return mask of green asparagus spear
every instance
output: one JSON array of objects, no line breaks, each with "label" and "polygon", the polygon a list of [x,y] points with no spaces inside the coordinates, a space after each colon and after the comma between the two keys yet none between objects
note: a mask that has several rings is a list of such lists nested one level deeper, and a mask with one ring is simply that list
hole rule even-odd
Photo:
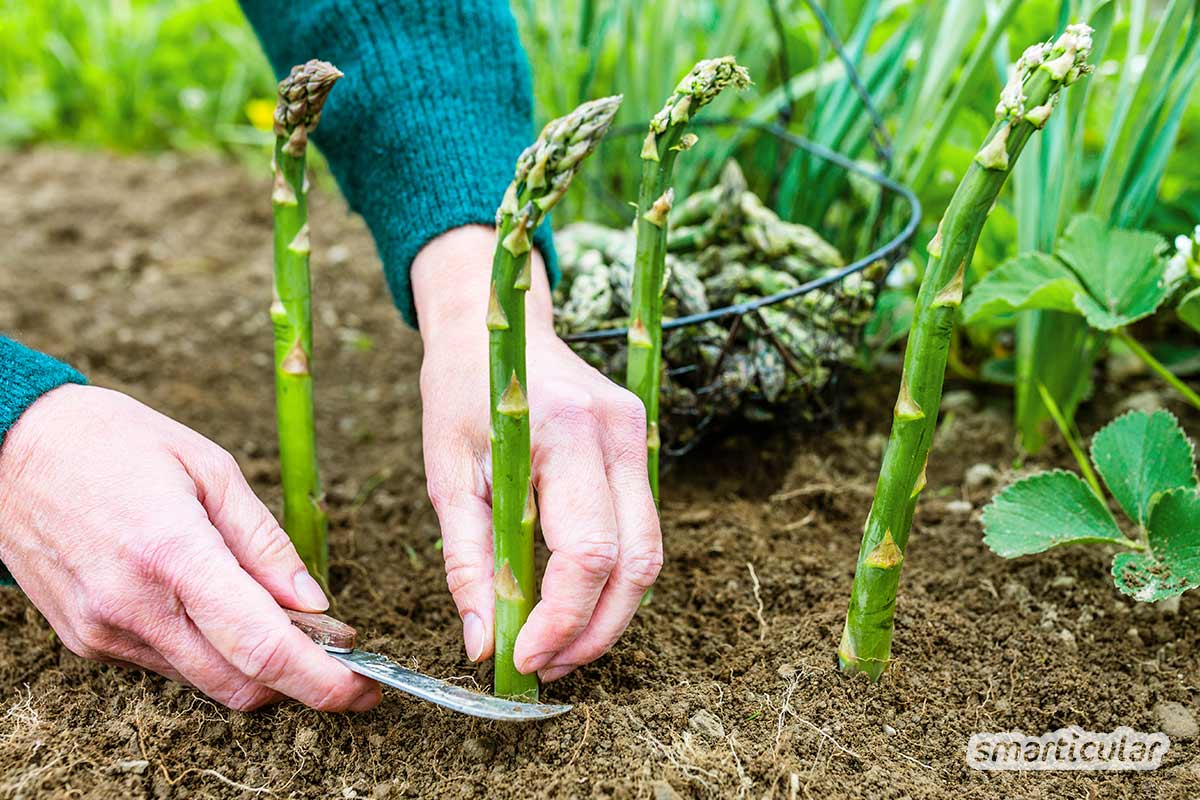
[{"label": "green asparagus spear", "polygon": [[690,118],[729,85],[742,89],[750,84],[749,73],[729,56],[699,62],[685,77],[652,120],[642,149],[643,171],[638,200],[637,243],[628,340],[629,349],[626,384],[642,400],[647,412],[647,442],[649,478],[655,502],[659,499],[658,462],[660,443],[658,417],[662,359],[662,303],[667,235],[667,217],[675,195],[669,184],[677,152],[690,148],[696,140],[695,134],[684,134]]},{"label": "green asparagus spear", "polygon": [[964,276],[991,207],[1028,139],[1045,124],[1062,91],[1092,69],[1086,63],[1092,44],[1090,27],[1073,24],[1052,44],[1035,45],[1025,51],[1002,93],[992,131],[958,187],[928,249],[931,256],[917,300],[890,437],[883,460],[874,501],[865,526],[846,622],[838,654],[843,671],[862,672],[877,680],[889,663],[896,593],[917,500],[926,483],[926,468],[940,403],[950,339],[963,294]]},{"label": "green asparagus spear", "polygon": [[309,260],[310,251],[305,164],[308,134],[317,127],[325,100],[342,73],[327,62],[313,60],[297,66],[278,84],[278,101],[274,117],[275,134],[273,207],[274,217],[274,301],[269,312],[273,323],[278,433],[284,505],[284,527],[312,576],[326,586],[328,564],[327,525],[317,464],[312,376],[312,317]]},{"label": "green asparagus spear", "polygon": [[514,643],[534,604],[534,569],[533,536],[537,513],[531,478],[530,434],[525,351],[525,292],[531,287],[530,236],[547,212],[560,200],[583,159],[592,152],[609,127],[622,99],[618,96],[585,102],[571,113],[548,123],[534,143],[517,159],[515,174],[497,213],[498,244],[495,252],[486,322],[490,341],[490,389],[495,577],[495,694],[537,701],[538,676],[518,673],[513,662]]}]

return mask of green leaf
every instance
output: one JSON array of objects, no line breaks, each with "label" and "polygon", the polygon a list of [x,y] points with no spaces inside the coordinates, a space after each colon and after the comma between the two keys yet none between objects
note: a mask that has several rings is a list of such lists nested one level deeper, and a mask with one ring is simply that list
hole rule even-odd
[{"label": "green leaf", "polygon": [[998,314],[1031,309],[1055,310],[1079,313],[1074,299],[1085,291],[1071,271],[1057,258],[1039,252],[1030,252],[1010,259],[984,277],[969,293],[962,307],[964,322],[971,324]]},{"label": "green leaf", "polygon": [[999,493],[983,511],[984,542],[994,552],[1006,559],[1041,552],[1060,545],[1088,543],[1106,543],[1130,545],[1106,507],[1082,479],[1073,473],[1061,470],[1036,474],[1018,481]]},{"label": "green leaf", "polygon": [[1151,510],[1148,540],[1150,548],[1147,552],[1118,554],[1114,559],[1112,573],[1117,587],[1124,593],[1142,602],[1151,602],[1173,597],[1200,585],[1200,492],[1194,489],[1175,489],[1161,495]]},{"label": "green leaf", "polygon": [[1195,330],[1200,332],[1200,286],[1187,294],[1180,302],[1177,308],[1177,313],[1180,319]]},{"label": "green leaf", "polygon": [[1099,217],[1082,214],[1074,217],[1056,244],[1055,255],[1072,269],[1086,291],[1075,296],[1074,304],[1094,328],[1107,331],[1126,326],[1153,313],[1166,298],[1167,290],[1162,280],[1165,264],[1162,254],[1166,245],[1161,237],[1154,233],[1111,229]]},{"label": "green leaf", "polygon": [[1123,415],[1100,430],[1093,439],[1091,457],[1106,485],[1130,518],[1145,528],[1154,496],[1171,489],[1196,487],[1197,482],[1192,445],[1173,416],[1168,411],[1158,411],[1152,414],[1134,411]]}]

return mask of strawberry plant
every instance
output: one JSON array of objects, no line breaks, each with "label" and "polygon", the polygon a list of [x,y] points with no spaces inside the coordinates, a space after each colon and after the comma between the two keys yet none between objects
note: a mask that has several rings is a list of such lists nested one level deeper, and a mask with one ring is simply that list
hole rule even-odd
[{"label": "strawberry plant", "polygon": [[1166,279],[1165,242],[1155,233],[1112,229],[1096,216],[1084,214],[1073,218],[1058,241],[1052,255],[1032,251],[1009,260],[980,280],[964,303],[963,315],[967,325],[999,314],[1037,309],[1079,315],[1092,330],[1119,340],[1195,407],[1200,408],[1200,396],[1169,370],[1132,337],[1127,328],[1135,322],[1155,313],[1172,292]]},{"label": "strawberry plant", "polygon": [[999,493],[983,512],[984,541],[993,552],[1008,559],[1073,544],[1100,544],[1123,548],[1113,559],[1112,574],[1118,590],[1140,601],[1149,602],[1169,598],[1200,585],[1200,501],[1193,445],[1170,412],[1131,412],[1103,427],[1092,440],[1091,463],[1135,531],[1127,536],[1109,509],[1107,498],[1093,477],[1087,482],[1068,470],[1053,470],[1022,478]]}]

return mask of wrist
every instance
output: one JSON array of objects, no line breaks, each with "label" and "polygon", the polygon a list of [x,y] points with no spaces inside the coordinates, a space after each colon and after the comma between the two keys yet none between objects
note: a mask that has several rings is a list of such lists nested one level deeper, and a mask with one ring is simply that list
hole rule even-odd
[{"label": "wrist", "polygon": [[[492,263],[496,242],[494,229],[474,225],[451,229],[427,243],[414,260],[411,272],[413,296],[417,312],[420,333],[427,346],[433,343],[487,337],[485,320],[490,289]],[[553,315],[549,284],[541,254],[535,250],[531,255],[532,288],[526,293],[526,330],[530,339],[553,334]]]}]

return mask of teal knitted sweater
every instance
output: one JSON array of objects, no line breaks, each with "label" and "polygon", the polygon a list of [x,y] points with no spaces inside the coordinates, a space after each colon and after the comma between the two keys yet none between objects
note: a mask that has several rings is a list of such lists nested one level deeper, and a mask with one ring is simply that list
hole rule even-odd
[{"label": "teal knitted sweater", "polygon": [[[529,71],[508,4],[500,0],[241,0],[244,12],[256,30],[277,75],[281,77],[294,65],[315,57],[332,62],[346,74],[330,96],[314,136],[351,208],[363,215],[374,237],[394,302],[410,325],[417,322],[409,278],[411,262],[425,243],[451,228],[474,223],[491,225],[521,149],[530,141],[532,111]],[[67,382],[86,382],[73,368],[0,335],[0,443],[24,410],[44,393]],[[554,281],[557,275],[548,224],[534,235]],[[0,564],[0,583],[8,576]]]}]

